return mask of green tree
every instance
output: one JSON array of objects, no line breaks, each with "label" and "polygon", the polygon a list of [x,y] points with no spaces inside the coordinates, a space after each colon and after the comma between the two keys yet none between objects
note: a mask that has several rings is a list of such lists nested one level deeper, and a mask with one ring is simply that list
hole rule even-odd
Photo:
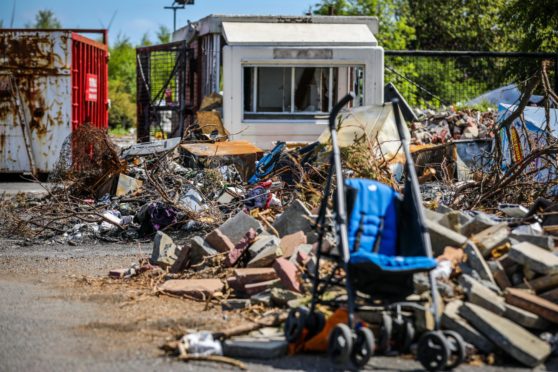
[{"label": "green tree", "polygon": [[149,38],[149,33],[147,32],[145,32],[142,37],[142,38],[140,42],[140,46],[149,46],[153,44]]},{"label": "green tree", "polygon": [[501,22],[508,22],[510,26],[510,30],[515,30],[515,37],[518,41],[517,45],[520,51],[547,52],[558,52],[558,3],[554,0],[538,0],[533,2],[517,0],[510,0],[507,7],[501,13]]},{"label": "green tree", "polygon": [[39,10],[35,17],[35,23],[28,25],[28,28],[45,29],[57,29],[62,28],[60,21],[56,18],[54,13],[50,10]]},{"label": "green tree", "polygon": [[157,31],[156,35],[159,42],[159,43],[163,44],[168,43],[171,41],[171,34],[169,28],[164,25],[159,25],[158,31]]},{"label": "green tree", "polygon": [[112,127],[122,126],[127,127],[135,124],[136,120],[135,104],[136,100],[136,68],[135,49],[129,38],[120,33],[110,49],[109,70],[109,96],[111,100],[111,109],[109,113],[109,125]]}]

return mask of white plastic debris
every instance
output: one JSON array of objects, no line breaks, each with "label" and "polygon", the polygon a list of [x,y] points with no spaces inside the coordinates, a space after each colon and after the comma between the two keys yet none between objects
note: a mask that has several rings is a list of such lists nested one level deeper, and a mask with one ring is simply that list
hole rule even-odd
[{"label": "white plastic debris", "polygon": [[189,355],[198,356],[219,355],[223,355],[221,342],[214,340],[212,333],[207,331],[203,331],[201,332],[187,334],[183,336],[179,344],[180,352]]}]

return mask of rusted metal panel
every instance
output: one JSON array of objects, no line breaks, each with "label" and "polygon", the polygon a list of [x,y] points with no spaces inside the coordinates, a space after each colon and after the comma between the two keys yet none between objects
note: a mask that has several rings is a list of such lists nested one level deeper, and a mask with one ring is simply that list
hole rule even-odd
[{"label": "rusted metal panel", "polygon": [[[17,30],[5,29],[0,31],[0,173],[19,173],[32,171],[31,160],[33,161],[37,171],[47,173],[54,169],[58,160],[63,143],[72,132],[72,105],[82,105],[86,101],[73,98],[72,79],[72,30]],[[24,129],[29,131],[30,152],[25,144]],[[103,115],[106,116],[106,107],[107,93],[102,96],[105,105]],[[103,64],[105,69],[98,72],[106,77],[106,58]]]},{"label": "rusted metal panel", "polygon": [[52,170],[56,163],[64,140],[71,132],[71,78],[70,74],[71,60],[70,32],[17,31],[3,30],[0,34],[0,76],[12,83],[12,95],[0,95],[0,172],[27,172],[32,170],[23,135],[23,129],[26,124],[30,130],[31,152],[35,160],[35,165],[38,171],[45,172]]}]

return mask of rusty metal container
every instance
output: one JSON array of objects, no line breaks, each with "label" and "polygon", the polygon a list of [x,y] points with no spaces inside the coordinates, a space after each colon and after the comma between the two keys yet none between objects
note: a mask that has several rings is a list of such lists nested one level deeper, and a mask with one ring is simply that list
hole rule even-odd
[{"label": "rusty metal container", "polygon": [[[63,143],[78,126],[87,123],[100,128],[108,128],[108,50],[106,30],[38,30],[0,29],[0,173],[47,173],[53,171],[58,161]],[[81,34],[99,33],[103,41],[96,41]]]}]

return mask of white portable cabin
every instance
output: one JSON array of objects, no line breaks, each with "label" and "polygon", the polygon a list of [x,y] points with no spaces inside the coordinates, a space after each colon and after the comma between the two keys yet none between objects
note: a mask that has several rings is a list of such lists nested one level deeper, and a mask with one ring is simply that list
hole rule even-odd
[{"label": "white portable cabin", "polygon": [[251,16],[220,16],[212,15],[176,31],[172,41],[187,40],[201,49],[198,60],[203,64],[200,92],[203,97],[214,92],[223,92],[223,123],[231,138],[251,141],[263,149],[270,149],[275,141],[302,142],[315,141],[327,123],[327,116],[333,105],[351,90],[357,94],[354,106],[382,105],[383,101],[384,74],[383,51],[374,36],[378,29],[377,17],[313,16],[301,17]]}]

